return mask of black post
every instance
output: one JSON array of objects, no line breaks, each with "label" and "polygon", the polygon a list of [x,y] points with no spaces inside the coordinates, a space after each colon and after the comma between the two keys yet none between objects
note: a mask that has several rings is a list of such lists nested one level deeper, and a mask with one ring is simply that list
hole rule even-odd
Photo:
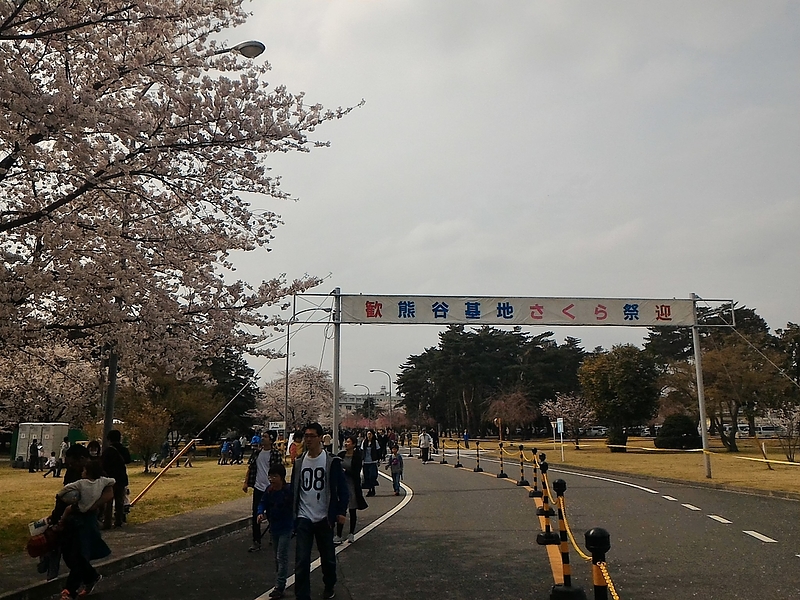
[{"label": "black post", "polygon": [[536,539],[539,545],[558,545],[560,541],[559,535],[551,531],[550,517],[554,515],[555,513],[549,504],[549,500],[545,476],[548,469],[548,463],[543,461],[540,465],[542,476],[542,507],[538,508],[536,512],[536,516],[541,516],[545,518],[545,528],[544,532],[538,534]]},{"label": "black post", "polygon": [[563,496],[567,486],[566,482],[562,479],[558,479],[553,482],[553,489],[556,493],[557,497],[558,513],[558,523],[560,542],[560,550],[562,561],[563,585],[554,585],[551,591],[550,600],[586,600],[586,596],[584,592],[581,588],[573,588],[571,581],[571,567],[569,559],[569,550],[568,539],[563,508]]},{"label": "black post", "polygon": [[542,497],[542,492],[538,488],[538,465],[537,448],[533,448],[532,452],[533,454],[533,489],[529,493],[529,498],[537,498]]},{"label": "black post", "polygon": [[445,457],[445,440],[443,436],[440,436],[440,441],[441,447],[440,449],[441,453],[441,457],[440,464],[448,464],[448,462]]},{"label": "black post", "polygon": [[463,468],[463,466],[460,462],[460,440],[457,440],[457,463],[453,466],[456,468]]},{"label": "black post", "polygon": [[500,465],[500,471],[497,475],[497,478],[508,478],[508,475],[504,471],[503,442],[499,442]]},{"label": "black post", "polygon": [[517,483],[517,486],[528,486],[529,482],[525,479],[524,464],[524,450],[523,445],[519,445],[520,474],[520,479]]},{"label": "black post", "polygon": [[481,443],[477,440],[475,441],[476,449],[476,467],[472,470],[475,472],[483,472],[483,470],[480,466],[480,449],[479,444]]},{"label": "black post", "polygon": [[608,590],[607,583],[603,575],[600,565],[605,563],[605,554],[610,548],[610,536],[609,532],[602,528],[597,527],[591,529],[585,533],[585,543],[592,556],[592,564],[594,591],[594,596],[595,600],[607,600],[608,596]]}]

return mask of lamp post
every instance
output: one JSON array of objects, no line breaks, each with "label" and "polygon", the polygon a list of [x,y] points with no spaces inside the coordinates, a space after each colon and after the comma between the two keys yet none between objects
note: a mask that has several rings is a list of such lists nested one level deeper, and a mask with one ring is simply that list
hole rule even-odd
[{"label": "lamp post", "polygon": [[363,384],[352,384],[356,387],[364,387],[367,391],[367,417],[370,423],[370,427],[372,424],[372,420],[371,416],[372,412],[370,400],[371,398],[371,393],[369,387]]},{"label": "lamp post", "polygon": [[391,375],[387,372],[379,369],[370,369],[369,372],[371,373],[376,372],[380,372],[386,375],[389,381],[389,385],[388,389],[389,395],[389,424],[390,430],[393,426],[393,416],[392,409],[393,411],[392,390],[392,379]]},{"label": "lamp post", "polygon": [[290,319],[286,322],[286,357],[285,366],[284,405],[284,439],[288,440],[288,418],[289,396],[289,388],[290,338],[290,325],[297,321],[297,316],[303,313],[320,310],[329,313],[333,309],[324,307],[313,307],[294,313]]}]

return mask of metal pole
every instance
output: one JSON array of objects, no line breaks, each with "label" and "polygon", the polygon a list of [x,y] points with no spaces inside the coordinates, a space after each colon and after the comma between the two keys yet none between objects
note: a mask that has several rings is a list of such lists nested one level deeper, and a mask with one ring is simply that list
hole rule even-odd
[{"label": "metal pole", "polygon": [[113,428],[113,420],[116,390],[118,363],[118,355],[112,347],[108,360],[108,383],[104,416],[103,437],[102,443],[104,448],[107,446],[108,442],[107,440],[108,434]]},{"label": "metal pole", "polygon": [[338,452],[339,434],[339,411],[340,351],[341,306],[340,287],[333,289],[334,301],[333,322],[334,324],[333,371],[333,453]]},{"label": "metal pole", "polygon": [[388,389],[389,395],[389,422],[390,430],[393,426],[392,409],[392,379],[391,375],[387,372],[379,369],[370,369],[370,372],[380,372],[386,375],[389,381],[389,385]]},{"label": "metal pole", "polygon": [[286,334],[287,332],[286,342],[285,379],[284,392],[285,397],[284,400],[284,439],[288,441],[288,426],[289,388],[290,355],[290,325],[294,317],[294,313],[292,317],[286,324]]},{"label": "metal pole", "polygon": [[706,411],[705,402],[701,352],[696,305],[698,296],[691,292],[690,297],[693,302],[693,308],[694,324],[692,327],[692,332],[696,372],[698,403],[699,407],[701,435],[704,459],[705,473],[707,478],[712,478],[711,465],[710,461],[708,432],[706,425]]}]

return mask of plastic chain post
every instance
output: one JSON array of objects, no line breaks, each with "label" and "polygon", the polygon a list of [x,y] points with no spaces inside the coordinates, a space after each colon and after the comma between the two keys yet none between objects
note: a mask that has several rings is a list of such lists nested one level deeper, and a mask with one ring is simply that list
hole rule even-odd
[{"label": "plastic chain post", "polygon": [[540,467],[542,474],[542,507],[538,508],[536,512],[536,516],[541,516],[545,518],[545,528],[544,532],[537,534],[536,542],[540,545],[558,545],[560,541],[559,535],[551,530],[550,517],[556,514],[549,505],[549,500],[546,482],[546,473],[548,469],[548,465],[546,461],[540,462]]},{"label": "plastic chain post", "polygon": [[537,455],[537,448],[533,448],[532,452],[533,454],[533,489],[529,493],[529,498],[542,498],[542,493],[538,487],[538,465],[539,463]]},{"label": "plastic chain post", "polygon": [[480,443],[477,439],[475,442],[476,448],[476,467],[472,470],[475,472],[483,472],[483,470],[480,466]]},{"label": "plastic chain post", "polygon": [[525,479],[524,462],[524,449],[523,445],[519,445],[519,450],[520,472],[520,478],[516,485],[519,486],[528,486],[529,482]]},{"label": "plastic chain post", "polygon": [[594,600],[607,600],[608,596],[608,587],[602,571],[601,565],[605,564],[605,557],[606,553],[610,548],[610,536],[609,532],[602,528],[596,527],[589,530],[585,533],[585,543],[592,556],[594,593]]},{"label": "plastic chain post", "polygon": [[457,440],[457,461],[455,465],[453,466],[456,468],[463,468],[463,466],[460,462],[460,440]]},{"label": "plastic chain post", "polygon": [[500,467],[500,471],[497,475],[497,478],[508,478],[508,475],[504,471],[503,442],[500,442],[499,445]]},{"label": "plastic chain post", "polygon": [[445,449],[446,445],[444,437],[440,437],[441,447],[441,457],[440,464],[448,464],[448,462],[445,457]]},{"label": "plastic chain post", "polygon": [[554,585],[551,591],[550,600],[586,600],[586,596],[582,588],[572,587],[571,576],[571,567],[569,557],[569,545],[563,509],[563,498],[567,485],[563,479],[558,479],[553,482],[553,489],[556,493],[557,497],[558,513],[558,524],[560,543],[560,550],[562,561],[563,585]]}]

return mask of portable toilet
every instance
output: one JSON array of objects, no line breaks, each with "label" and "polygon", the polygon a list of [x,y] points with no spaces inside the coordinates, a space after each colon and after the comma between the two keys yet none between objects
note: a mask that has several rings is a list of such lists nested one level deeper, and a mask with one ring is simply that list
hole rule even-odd
[{"label": "portable toilet", "polygon": [[42,447],[40,456],[49,457],[51,452],[55,452],[58,457],[61,442],[69,433],[69,423],[21,423],[18,428],[17,443],[15,450],[11,456],[15,460],[20,456],[27,465],[30,455],[30,445],[35,438]]}]

